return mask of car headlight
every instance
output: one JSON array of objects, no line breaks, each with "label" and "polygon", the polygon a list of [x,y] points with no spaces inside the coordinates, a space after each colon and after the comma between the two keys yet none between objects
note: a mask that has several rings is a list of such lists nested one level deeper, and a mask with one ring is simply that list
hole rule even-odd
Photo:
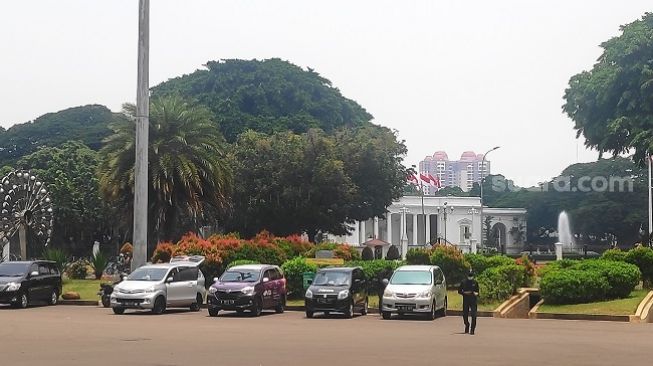
[{"label": "car headlight", "polygon": [[384,289],[383,297],[393,297],[394,295],[394,293],[390,290],[386,289],[385,291]]},{"label": "car headlight", "polygon": [[426,291],[421,293],[416,297],[423,298],[429,298],[431,297],[431,293],[430,291]]},{"label": "car headlight", "polygon": [[151,287],[147,289],[146,288],[145,293],[153,293],[157,291],[156,287]]},{"label": "car headlight", "polygon": [[348,298],[349,294],[349,290],[343,290],[338,293],[338,299],[340,300]]},{"label": "car headlight", "polygon": [[244,294],[250,296],[254,294],[254,292],[255,288],[253,286],[249,286],[244,288],[240,291]]},{"label": "car headlight", "polygon": [[114,290],[114,292],[119,293],[124,293],[124,290],[123,289],[119,287],[115,287]]},{"label": "car headlight", "polygon": [[305,294],[305,297],[311,299],[313,298],[313,294],[311,290],[309,289],[308,289]]},{"label": "car headlight", "polygon": [[213,287],[210,287],[208,291],[210,295],[211,294],[215,294],[217,292],[217,288]]},{"label": "car headlight", "polygon": [[11,282],[7,284],[6,292],[7,291],[16,291],[21,288],[21,283],[19,282]]}]

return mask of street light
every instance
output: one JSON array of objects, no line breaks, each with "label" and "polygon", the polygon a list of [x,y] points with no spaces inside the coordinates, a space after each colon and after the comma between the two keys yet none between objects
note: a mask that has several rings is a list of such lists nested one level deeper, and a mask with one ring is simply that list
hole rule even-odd
[{"label": "street light", "polygon": [[436,209],[438,215],[442,213],[442,219],[444,222],[444,237],[445,245],[446,245],[448,241],[447,234],[447,216],[449,213],[453,213],[454,209],[454,207],[452,206],[448,206],[448,202],[444,202],[443,207],[438,206]]},{"label": "street light", "polygon": [[[480,207],[481,229],[481,233],[483,233],[483,208],[484,204],[483,199],[483,185],[485,177],[486,170],[485,167],[485,163],[487,155],[493,151],[494,151],[500,148],[500,146],[497,146],[489,150],[484,154],[483,155],[482,163],[483,171],[481,172],[480,189]],[[483,234],[481,234],[481,242],[482,246],[484,246],[483,239]]]}]

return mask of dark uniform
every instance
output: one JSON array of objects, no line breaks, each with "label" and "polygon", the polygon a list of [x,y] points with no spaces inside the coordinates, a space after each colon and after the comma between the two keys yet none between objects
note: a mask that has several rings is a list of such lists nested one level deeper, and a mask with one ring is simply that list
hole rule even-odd
[{"label": "dark uniform", "polygon": [[[457,292],[463,296],[463,318],[465,326],[465,333],[474,334],[476,326],[477,312],[477,299],[479,291],[479,287],[477,282],[472,275],[467,279],[463,280]],[[471,314],[471,333],[470,330],[470,325],[468,317]]]}]

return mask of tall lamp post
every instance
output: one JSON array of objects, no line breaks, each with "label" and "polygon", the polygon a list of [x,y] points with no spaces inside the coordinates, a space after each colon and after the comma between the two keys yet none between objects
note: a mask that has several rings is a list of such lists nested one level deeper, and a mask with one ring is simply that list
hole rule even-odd
[{"label": "tall lamp post", "polygon": [[149,0],[139,0],[139,27],[138,50],[137,92],[136,115],[135,169],[134,174],[135,180],[133,218],[133,235],[134,249],[132,263],[132,270],[145,264],[147,255],[148,177],[148,150],[149,116]]},{"label": "tall lamp post", "polygon": [[[483,199],[483,188],[484,180],[486,176],[485,162],[488,154],[500,148],[500,146],[497,146],[489,150],[484,154],[483,155],[482,163],[483,171],[481,172],[480,189],[480,209],[481,227],[483,227],[483,219],[484,221],[483,212],[483,208],[484,204]],[[482,247],[484,246],[483,239],[483,231],[481,228],[481,241]]]},{"label": "tall lamp post", "polygon": [[442,219],[444,223],[444,237],[445,245],[446,245],[448,241],[447,234],[447,215],[454,212],[454,207],[452,206],[448,206],[448,202],[444,202],[443,207],[437,207],[436,210],[438,214],[442,214]]},{"label": "tall lamp post", "polygon": [[[480,212],[473,207],[467,211],[472,217],[472,223],[470,231],[470,250],[472,253],[476,253],[477,249],[475,244],[474,233],[474,216]],[[482,222],[481,224],[481,234],[482,232]]]}]

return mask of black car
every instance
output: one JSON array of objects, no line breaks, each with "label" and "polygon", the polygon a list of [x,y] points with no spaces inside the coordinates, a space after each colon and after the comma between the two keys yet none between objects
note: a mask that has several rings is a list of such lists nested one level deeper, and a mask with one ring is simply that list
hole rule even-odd
[{"label": "black car", "polygon": [[61,275],[54,262],[48,261],[10,261],[0,263],[0,303],[9,304],[15,307],[25,308],[31,303],[38,301],[45,301],[51,305],[55,305],[57,302],[62,289],[62,280]]},{"label": "black car", "polygon": [[319,270],[305,294],[305,302],[306,316],[311,319],[315,312],[322,312],[326,314],[333,312],[344,313],[346,317],[352,317],[354,313],[358,311],[362,315],[366,315],[368,311],[368,284],[363,271],[360,267],[340,267],[336,268],[327,268]]}]

